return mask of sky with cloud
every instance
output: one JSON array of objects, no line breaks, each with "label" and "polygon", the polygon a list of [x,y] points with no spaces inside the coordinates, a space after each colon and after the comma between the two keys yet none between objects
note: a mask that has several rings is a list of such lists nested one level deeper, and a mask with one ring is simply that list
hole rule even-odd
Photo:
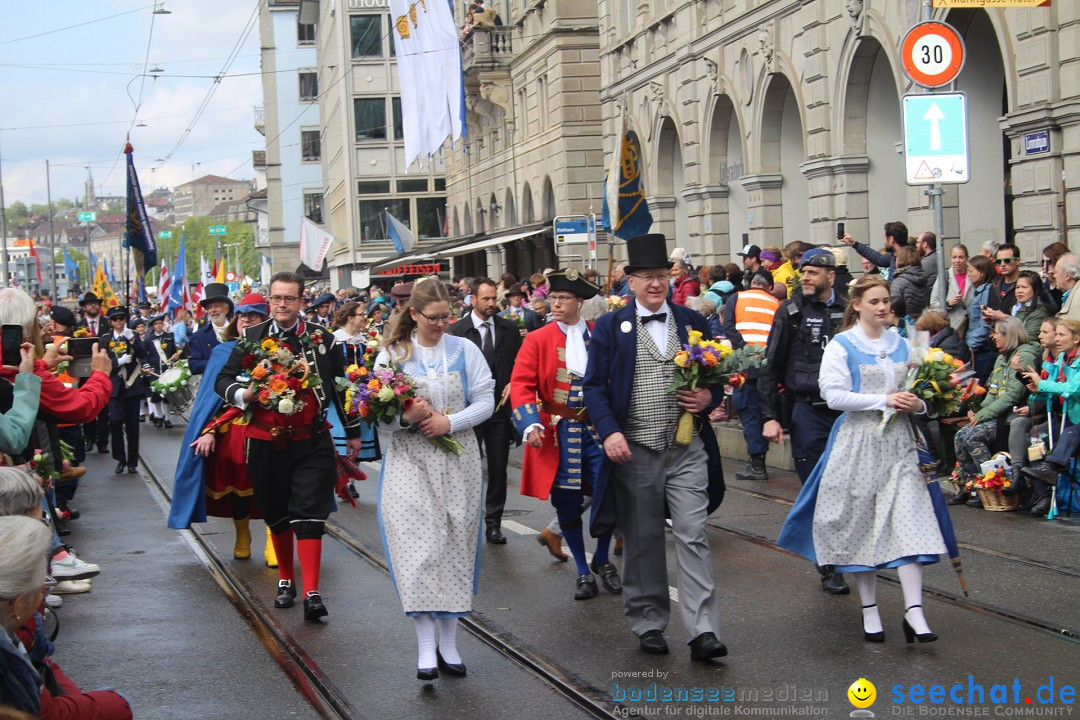
[{"label": "sky with cloud", "polygon": [[[46,202],[45,159],[50,160],[52,199],[83,197],[87,166],[92,170],[97,195],[124,194],[124,141],[129,132],[144,193],[153,186],[173,186],[210,173],[241,179],[252,179],[251,151],[264,148],[264,138],[254,129],[254,106],[262,105],[257,0],[165,0],[162,4],[171,14],[153,15],[153,0],[39,0],[35,2],[5,2],[0,35],[0,152],[6,204]],[[216,84],[216,89],[198,120],[194,116]],[[153,78],[147,72],[156,66],[165,71]]]}]

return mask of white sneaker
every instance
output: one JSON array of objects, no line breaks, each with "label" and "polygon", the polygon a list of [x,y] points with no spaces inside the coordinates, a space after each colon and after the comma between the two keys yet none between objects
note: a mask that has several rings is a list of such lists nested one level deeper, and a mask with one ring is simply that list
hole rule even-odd
[{"label": "white sneaker", "polygon": [[70,594],[77,594],[90,592],[92,588],[92,581],[88,579],[82,580],[64,580],[59,582],[53,589],[53,593],[57,595]]},{"label": "white sneaker", "polygon": [[46,606],[53,609],[60,608],[63,604],[63,600],[60,596],[53,594],[47,594],[44,600]]},{"label": "white sneaker", "polygon": [[91,578],[100,574],[100,567],[95,564],[85,562],[79,559],[70,549],[68,555],[64,560],[60,561],[53,559],[51,566],[51,575],[58,580],[82,580]]}]

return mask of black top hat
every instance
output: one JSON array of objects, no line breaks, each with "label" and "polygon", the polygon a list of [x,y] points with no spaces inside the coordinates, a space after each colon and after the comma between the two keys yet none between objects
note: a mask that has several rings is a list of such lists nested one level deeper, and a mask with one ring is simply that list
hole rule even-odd
[{"label": "black top hat", "polygon": [[669,259],[666,237],[662,234],[653,233],[631,238],[626,241],[628,259],[624,270],[627,275],[641,269],[658,268],[670,269],[674,264]]},{"label": "black top hat", "polygon": [[130,315],[128,308],[124,306],[116,306],[108,309],[106,316],[110,321],[116,318],[123,318],[126,320]]},{"label": "black top hat", "polygon": [[583,299],[588,299],[594,297],[600,292],[601,288],[595,284],[585,279],[583,275],[573,268],[568,268],[547,274],[549,294],[558,291],[571,293]]},{"label": "black top hat", "polygon": [[205,286],[204,291],[205,297],[200,301],[200,305],[205,308],[212,302],[219,301],[226,302],[229,306],[229,314],[233,314],[234,306],[233,302],[229,295],[229,291],[228,286],[222,283],[210,283]]},{"label": "black top hat", "polygon": [[76,323],[76,319],[74,313],[68,308],[61,306],[56,306],[52,308],[50,315],[53,322],[68,328],[73,328]]},{"label": "black top hat", "polygon": [[79,301],[80,307],[88,303],[96,303],[100,304],[101,300],[95,293],[91,292],[86,292],[83,296]]}]

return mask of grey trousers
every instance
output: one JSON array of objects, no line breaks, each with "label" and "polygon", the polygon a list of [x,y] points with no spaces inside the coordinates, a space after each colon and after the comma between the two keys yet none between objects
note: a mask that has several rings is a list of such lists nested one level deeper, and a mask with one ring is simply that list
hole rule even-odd
[{"label": "grey trousers", "polygon": [[719,635],[719,615],[712,572],[712,562],[706,530],[708,494],[707,457],[700,438],[696,436],[691,445],[659,453],[632,442],[629,446],[633,457],[629,463],[613,466],[612,483],[619,525],[624,537],[623,576],[624,611],[632,632],[639,637],[650,630],[665,630],[671,615],[665,543],[665,503],[670,512],[676,552],[678,602],[682,619],[688,633],[688,642],[706,631]]}]

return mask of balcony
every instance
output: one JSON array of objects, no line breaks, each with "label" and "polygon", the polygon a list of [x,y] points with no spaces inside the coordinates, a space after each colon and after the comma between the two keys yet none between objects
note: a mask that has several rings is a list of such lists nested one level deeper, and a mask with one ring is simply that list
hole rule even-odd
[{"label": "balcony", "polygon": [[265,110],[264,106],[254,106],[254,126],[257,131],[265,137]]},{"label": "balcony", "polygon": [[511,27],[489,27],[479,26],[474,28],[464,40],[462,49],[463,69],[466,74],[475,71],[489,70],[499,68],[508,67],[513,57]]}]

